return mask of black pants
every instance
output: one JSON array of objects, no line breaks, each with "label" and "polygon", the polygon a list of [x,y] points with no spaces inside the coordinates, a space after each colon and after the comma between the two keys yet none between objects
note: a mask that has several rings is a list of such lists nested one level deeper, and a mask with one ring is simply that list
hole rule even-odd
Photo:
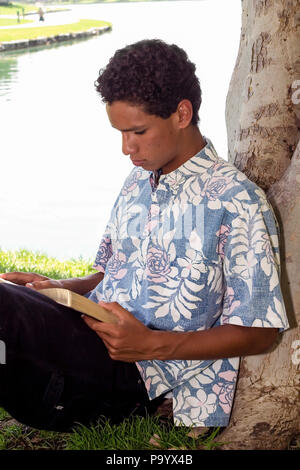
[{"label": "black pants", "polygon": [[111,360],[101,339],[81,320],[80,313],[58,304],[40,293],[25,287],[0,284],[0,336],[1,346],[5,345],[5,364],[0,364],[0,405],[8,411],[18,421],[39,429],[67,431],[76,423],[91,424],[102,416],[109,417],[114,424],[133,414],[144,415],[153,412],[161,400],[157,399],[150,402],[143,383],[135,364]]}]

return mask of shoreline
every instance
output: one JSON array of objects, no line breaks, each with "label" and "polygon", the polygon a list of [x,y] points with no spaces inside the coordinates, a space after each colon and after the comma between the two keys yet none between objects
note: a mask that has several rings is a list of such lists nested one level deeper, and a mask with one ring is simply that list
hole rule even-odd
[{"label": "shoreline", "polygon": [[[71,8],[60,8],[62,9],[58,9],[48,10],[46,9],[44,12],[45,15],[51,13],[59,13],[67,11],[71,11]],[[24,16],[37,15],[38,15],[38,10],[36,11],[31,11],[27,13],[24,13]]]},{"label": "shoreline", "polygon": [[58,43],[80,39],[93,37],[108,32],[112,31],[112,25],[107,25],[109,26],[93,27],[86,31],[81,31],[70,33],[63,33],[52,36],[44,37],[40,37],[33,39],[25,39],[0,43],[0,53],[3,52],[30,48],[36,46],[45,46],[52,45]]}]

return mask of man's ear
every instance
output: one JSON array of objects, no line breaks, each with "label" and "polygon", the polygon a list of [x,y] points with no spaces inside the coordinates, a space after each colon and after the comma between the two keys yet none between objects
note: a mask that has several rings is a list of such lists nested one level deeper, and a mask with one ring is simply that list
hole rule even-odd
[{"label": "man's ear", "polygon": [[178,121],[177,122],[179,127],[181,128],[185,128],[189,126],[193,117],[193,110],[192,103],[187,99],[183,99],[185,100],[180,101],[178,105],[176,113],[177,113],[177,117]]}]

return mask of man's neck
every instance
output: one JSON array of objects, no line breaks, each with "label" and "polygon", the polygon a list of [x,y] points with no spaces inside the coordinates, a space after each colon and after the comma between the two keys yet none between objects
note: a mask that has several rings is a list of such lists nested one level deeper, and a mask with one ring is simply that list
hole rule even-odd
[{"label": "man's neck", "polygon": [[164,168],[162,172],[163,174],[167,174],[177,169],[178,168],[191,158],[198,153],[205,147],[206,143],[200,132],[199,128],[196,126],[190,126],[189,128],[185,129],[185,133],[183,137],[181,142],[182,142],[178,152],[180,156],[176,162],[176,168],[171,165]]},{"label": "man's neck", "polygon": [[194,126],[192,126],[189,130],[190,135],[187,136],[188,144],[187,152],[190,156],[186,159],[186,161],[190,158],[198,153],[206,146],[206,142],[201,133],[198,127]]}]

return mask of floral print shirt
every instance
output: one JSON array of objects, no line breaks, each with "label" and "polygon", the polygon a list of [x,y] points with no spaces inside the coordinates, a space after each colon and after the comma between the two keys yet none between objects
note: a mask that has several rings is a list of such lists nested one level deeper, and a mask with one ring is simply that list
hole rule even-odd
[{"label": "floral print shirt", "polygon": [[[219,158],[211,142],[206,138],[206,146],[197,154],[171,173],[158,175],[137,167],[133,169],[126,181],[113,208],[111,217],[97,253],[94,267],[105,274],[103,280],[89,296],[93,300],[116,301],[151,329],[186,331],[199,331],[220,325],[231,324],[252,327],[274,327],[282,331],[289,328],[279,282],[279,249],[277,224],[264,192],[231,164]],[[227,426],[230,417],[239,365],[239,357],[216,360],[157,360],[141,361],[136,364],[144,381],[150,400],[166,392],[172,392],[174,423],[189,426]]]}]

